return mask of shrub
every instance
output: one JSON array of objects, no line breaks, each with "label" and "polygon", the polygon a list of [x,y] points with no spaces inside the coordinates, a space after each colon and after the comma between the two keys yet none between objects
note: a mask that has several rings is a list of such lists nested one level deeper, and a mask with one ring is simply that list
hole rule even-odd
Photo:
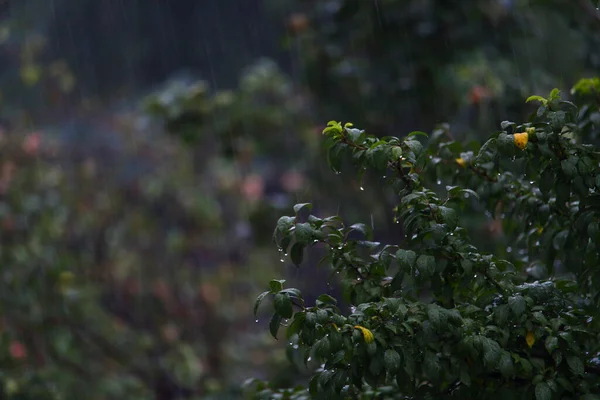
[{"label": "shrub", "polygon": [[[284,287],[284,280],[271,280],[269,289],[256,298],[255,314],[264,299],[272,299],[271,334],[277,338],[283,325],[293,361],[299,356],[307,367],[314,367],[308,388],[281,389],[255,379],[247,382],[249,396],[256,399],[355,398],[535,398],[539,400],[565,398],[600,398],[600,333],[598,319],[600,268],[600,152],[592,145],[582,144],[582,140],[593,140],[596,123],[588,118],[598,110],[598,102],[591,96],[580,111],[574,103],[564,100],[555,88],[548,98],[533,96],[527,100],[541,103],[527,123],[502,122],[502,129],[477,149],[453,141],[451,129],[443,124],[431,133],[426,148],[420,140],[424,133],[415,131],[403,139],[395,137],[376,138],[348,124],[330,121],[323,132],[327,138],[330,166],[338,171],[344,158],[350,158],[361,175],[367,170],[377,171],[397,195],[396,222],[403,224],[406,236],[398,244],[384,244],[374,241],[371,227],[360,223],[348,225],[337,216],[322,218],[310,214],[311,204],[297,204],[293,215],[280,217],[273,237],[278,247],[299,267],[306,248],[320,244],[328,249],[322,262],[342,277],[344,301],[352,306],[350,315],[341,314],[337,299],[322,294],[313,305],[305,304],[300,290]],[[503,258],[483,252],[473,245],[468,230],[461,226],[462,215],[477,210],[493,217],[499,214],[510,247]],[[573,92],[595,91],[593,79],[578,83]]]}]

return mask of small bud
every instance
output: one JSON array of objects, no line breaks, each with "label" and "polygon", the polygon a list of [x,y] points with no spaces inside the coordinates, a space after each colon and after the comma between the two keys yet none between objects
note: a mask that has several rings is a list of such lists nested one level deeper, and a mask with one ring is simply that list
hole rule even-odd
[{"label": "small bud", "polygon": [[466,167],[466,161],[462,158],[459,158],[455,159],[456,163],[460,166],[464,168]]}]

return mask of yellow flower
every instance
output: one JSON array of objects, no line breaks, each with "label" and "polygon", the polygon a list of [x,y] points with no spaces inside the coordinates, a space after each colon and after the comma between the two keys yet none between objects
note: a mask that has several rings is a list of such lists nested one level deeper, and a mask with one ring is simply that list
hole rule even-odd
[{"label": "yellow flower", "polygon": [[523,133],[515,133],[514,136],[514,142],[516,146],[522,150],[527,146],[529,133],[525,132],[521,132]]},{"label": "yellow flower", "polygon": [[529,347],[530,348],[534,345],[535,341],[536,341],[535,336],[533,332],[529,331],[526,336],[526,340],[527,344]]},{"label": "yellow flower", "polygon": [[369,344],[373,342],[374,340],[374,336],[372,332],[368,329],[364,327],[357,325],[358,326],[354,326],[354,327],[362,332],[365,343]]},{"label": "yellow flower", "polygon": [[466,165],[466,161],[462,158],[459,158],[455,159],[456,163],[460,166],[464,168]]}]

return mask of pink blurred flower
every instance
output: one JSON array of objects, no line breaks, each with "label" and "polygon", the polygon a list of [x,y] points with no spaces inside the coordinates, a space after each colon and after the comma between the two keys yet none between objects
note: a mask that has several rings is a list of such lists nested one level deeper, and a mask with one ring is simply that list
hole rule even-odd
[{"label": "pink blurred flower", "polygon": [[245,178],[242,183],[241,190],[243,196],[247,199],[253,202],[260,200],[263,196],[264,192],[264,182],[263,178],[259,175],[254,174]]},{"label": "pink blurred flower", "polygon": [[34,155],[38,153],[41,142],[41,135],[38,131],[33,133],[29,134],[25,139],[22,146],[24,151],[29,155]]},{"label": "pink blurred flower", "polygon": [[9,348],[9,352],[11,356],[15,359],[20,360],[24,359],[26,357],[27,353],[25,346],[17,340],[13,340],[10,344]]},{"label": "pink blurred flower", "polygon": [[281,183],[284,189],[289,192],[297,192],[305,186],[305,179],[304,175],[296,171],[288,171],[281,176]]}]

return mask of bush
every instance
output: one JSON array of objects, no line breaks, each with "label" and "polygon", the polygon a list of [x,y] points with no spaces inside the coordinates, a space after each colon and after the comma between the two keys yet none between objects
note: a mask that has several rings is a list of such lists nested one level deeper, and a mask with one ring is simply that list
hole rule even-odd
[{"label": "bush", "polygon": [[[275,338],[283,324],[291,362],[315,368],[307,388],[279,389],[257,379],[246,382],[250,399],[284,398],[521,398],[525,399],[600,398],[600,333],[598,319],[600,268],[600,151],[582,141],[596,141],[598,123],[589,119],[598,109],[596,80],[582,80],[573,90],[585,102],[580,109],[554,89],[548,98],[533,96],[527,100],[541,103],[527,123],[502,122],[502,129],[479,148],[471,148],[453,140],[449,126],[442,125],[432,132],[426,148],[420,141],[426,134],[415,131],[403,139],[395,137],[377,138],[347,124],[331,121],[323,132],[327,137],[330,165],[338,171],[344,158],[351,159],[361,175],[367,170],[377,171],[398,196],[395,221],[404,225],[406,237],[398,244],[375,243],[370,226],[358,223],[348,226],[337,216],[322,218],[310,214],[311,204],[296,204],[293,215],[279,218],[273,237],[278,247],[300,266],[306,247],[325,246],[328,252],[321,262],[343,277],[344,301],[351,305],[351,315],[342,315],[336,298],[322,294],[312,306],[305,303],[299,290],[284,287],[285,280],[273,280],[256,301],[255,314],[264,298],[273,300],[270,332]],[[461,225],[462,215],[478,210],[491,218],[499,214],[510,245],[503,258],[482,252],[472,244],[468,231]]]}]

